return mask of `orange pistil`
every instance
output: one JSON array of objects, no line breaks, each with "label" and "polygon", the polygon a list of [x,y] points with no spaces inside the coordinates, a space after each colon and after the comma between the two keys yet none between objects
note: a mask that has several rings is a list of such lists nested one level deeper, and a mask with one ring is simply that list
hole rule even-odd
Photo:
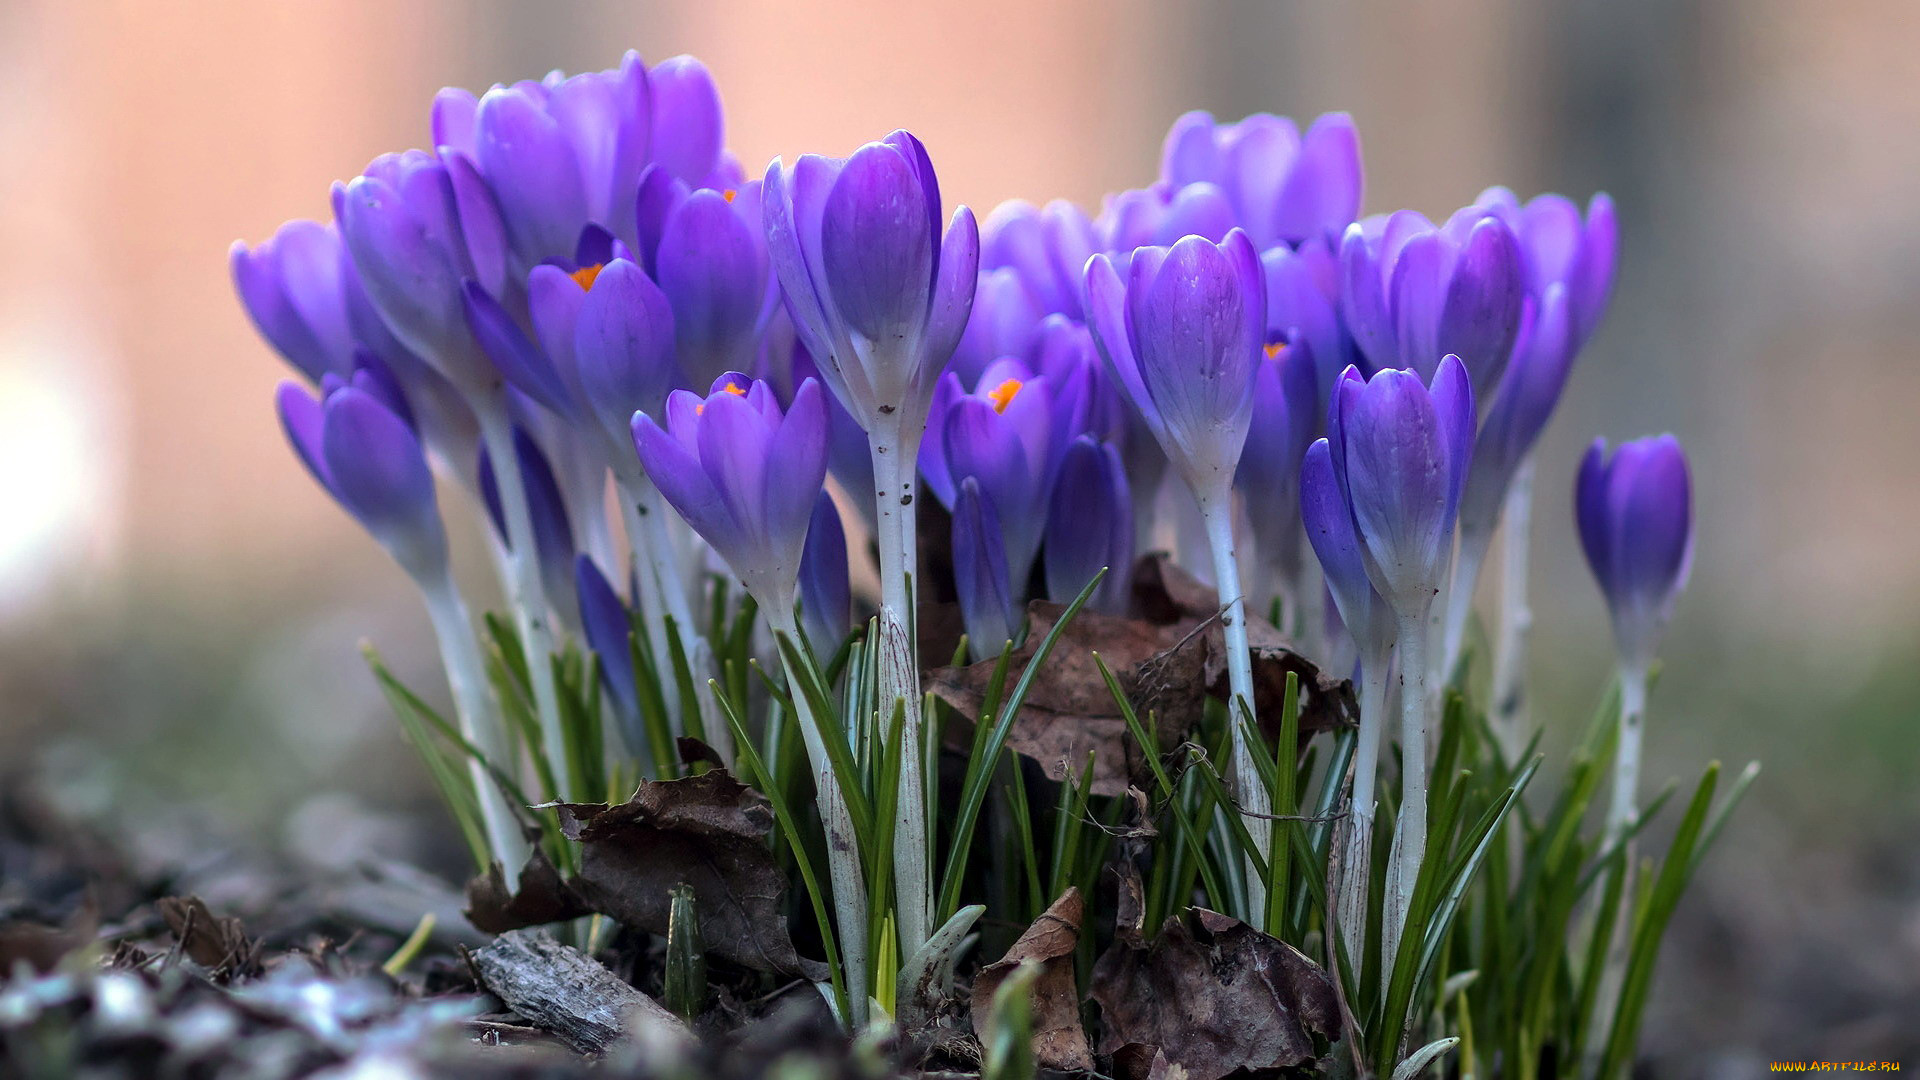
[{"label": "orange pistil", "polygon": [[1003,414],[1009,406],[1023,385],[1021,380],[1009,378],[990,391],[987,396],[992,403],[996,413]]},{"label": "orange pistil", "polygon": [[734,201],[737,195],[737,190],[733,189],[725,189],[722,193],[724,200],[730,204]]},{"label": "orange pistil", "polygon": [[594,264],[582,267],[570,273],[570,277],[584,290],[590,290],[605,264]]},{"label": "orange pistil", "polygon": [[1265,354],[1268,359],[1272,360],[1278,358],[1283,351],[1288,347],[1286,343],[1282,342],[1275,342],[1264,346]]},{"label": "orange pistil", "polygon": [[[736,396],[745,396],[746,392],[746,388],[737,384],[729,383],[720,389],[724,392]],[[696,404],[696,415],[703,415],[704,411],[704,403]]]}]

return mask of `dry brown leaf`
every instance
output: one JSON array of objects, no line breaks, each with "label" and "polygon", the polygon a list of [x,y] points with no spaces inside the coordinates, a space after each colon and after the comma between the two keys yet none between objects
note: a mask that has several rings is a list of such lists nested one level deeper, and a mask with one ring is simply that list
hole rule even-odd
[{"label": "dry brown leaf", "polygon": [[1075,979],[1074,958],[1084,915],[1084,901],[1077,888],[1070,887],[1009,949],[1002,959],[981,968],[974,978],[971,1001],[972,1020],[976,1031],[984,1031],[996,990],[1024,962],[1037,962],[1041,969],[1031,988],[1032,1045],[1036,1063],[1045,1068],[1069,1071],[1091,1071],[1094,1067],[1091,1049],[1079,1015],[1080,997]]},{"label": "dry brown leaf", "polygon": [[493,864],[486,875],[474,877],[466,886],[467,908],[465,914],[474,927],[489,934],[498,934],[521,928],[569,920],[592,913],[563,880],[544,852],[535,847],[521,873],[517,892],[509,894],[500,864]]},{"label": "dry brown leaf", "polygon": [[248,938],[241,920],[236,917],[219,918],[198,896],[163,898],[155,905],[188,958],[211,971],[216,978],[258,973],[259,943]]},{"label": "dry brown leaf", "polygon": [[[1317,964],[1290,946],[1228,916],[1193,907],[1180,916],[1168,919],[1150,945],[1140,941],[1136,927],[1122,926],[1114,944],[1094,966],[1091,998],[1101,1006],[1104,1022],[1100,1052],[1115,1055],[1131,1046],[1153,1048],[1194,1080],[1216,1080],[1241,1069],[1257,1070],[1303,1064],[1315,1058],[1315,1035],[1331,1040],[1339,1033],[1338,1005],[1331,980]],[[1132,1061],[1154,1060],[1142,1049],[1126,1051]]]},{"label": "dry brown leaf", "polygon": [[579,874],[568,885],[590,909],[652,934],[667,933],[671,889],[682,881],[693,887],[699,934],[710,953],[757,970],[822,980],[825,966],[797,955],[787,927],[787,881],[765,843],[774,819],[766,799],[725,771],[717,770],[671,781],[643,781],[631,800],[623,804],[560,804],[562,831],[582,846]]}]

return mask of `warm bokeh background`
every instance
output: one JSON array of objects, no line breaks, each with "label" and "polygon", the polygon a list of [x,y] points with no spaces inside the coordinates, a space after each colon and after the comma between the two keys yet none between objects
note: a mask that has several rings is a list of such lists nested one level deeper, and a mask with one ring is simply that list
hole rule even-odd
[{"label": "warm bokeh background", "polygon": [[1650,1047],[1683,1075],[1750,1075],[1772,1057],[1856,1058],[1913,1047],[1920,1006],[1920,483],[1920,81],[1920,7],[1909,0],[1350,0],[1151,3],[1146,0],[653,3],[9,0],[0,3],[0,714],[0,775],[22,760],[57,777],[73,800],[277,845],[323,860],[419,845],[426,796],[361,666],[355,643],[373,636],[416,678],[431,671],[424,626],[402,578],[301,473],[276,431],[268,395],[282,371],[230,297],[224,252],[289,217],[323,215],[327,187],[384,150],[422,143],[433,90],[612,64],[628,45],[652,59],[692,51],[714,68],[729,107],[730,145],[752,171],[776,154],[845,150],[899,125],[929,144],[949,197],[985,209],[1008,197],[1093,199],[1151,179],[1165,126],[1181,111],[1355,112],[1366,143],[1369,212],[1411,205],[1440,216],[1496,181],[1522,192],[1610,190],[1621,207],[1625,258],[1615,307],[1545,442],[1536,571],[1541,694],[1570,728],[1601,688],[1607,663],[1602,610],[1571,542],[1567,482],[1586,439],[1675,430],[1698,469],[1700,544],[1693,585],[1674,628],[1650,730],[1653,777],[1694,773],[1706,758],[1764,759],[1769,769],[1682,915]]}]

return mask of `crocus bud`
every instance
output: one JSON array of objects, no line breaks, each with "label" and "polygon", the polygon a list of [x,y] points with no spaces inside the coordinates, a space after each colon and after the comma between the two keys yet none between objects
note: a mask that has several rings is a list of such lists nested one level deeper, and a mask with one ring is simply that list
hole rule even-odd
[{"label": "crocus bud", "polygon": [[977,660],[998,656],[1006,643],[1016,638],[1021,622],[1021,606],[1010,578],[1001,525],[994,502],[977,480],[969,476],[960,483],[956,496],[952,525],[952,553],[958,598],[973,657]]},{"label": "crocus bud", "polygon": [[1526,316],[1507,368],[1479,431],[1461,509],[1463,528],[1490,534],[1499,517],[1512,476],[1533,448],[1557,404],[1576,356],[1565,286],[1555,282]]},{"label": "crocus bud", "polygon": [[598,657],[601,683],[613,701],[627,746],[637,749],[645,745],[630,639],[632,624],[631,611],[590,557],[584,554],[577,556],[575,567],[577,599],[580,612],[580,624],[588,646]]},{"label": "crocus bud", "polygon": [[410,576],[425,582],[445,572],[447,541],[435,501],[433,480],[418,439],[404,419],[372,392],[347,385],[330,392],[322,404],[293,382],[283,382],[276,397],[282,425],[298,456],[322,486],[378,540]]},{"label": "crocus bud", "polygon": [[1583,458],[1576,483],[1576,516],[1585,556],[1608,602],[1618,651],[1624,663],[1643,672],[1652,659],[1662,630],[1689,574],[1693,546],[1690,473],[1685,455],[1675,436],[1663,435],[1624,442],[1609,459],[1605,439],[1597,439]]},{"label": "crocus bud", "polygon": [[683,385],[683,375],[674,353],[676,319],[664,293],[630,260],[614,260],[599,271],[580,306],[572,347],[580,389],[589,419],[622,446],[630,437],[631,419],[636,412],[659,412],[669,392]]},{"label": "crocus bud", "polygon": [[811,645],[824,662],[838,648],[852,629],[852,603],[847,542],[839,511],[830,495],[823,489],[816,498],[800,563],[799,589],[804,631]]},{"label": "crocus bud", "polygon": [[773,260],[793,321],[828,386],[866,430],[897,430],[917,435],[923,428],[935,378],[953,352],[968,321],[977,274],[979,242],[973,215],[965,206],[956,211],[943,242],[940,238],[941,198],[932,166],[919,140],[900,130],[881,141],[865,145],[843,162],[806,154],[789,171],[776,159],[764,185],[765,221]]},{"label": "crocus bud", "polygon": [[1220,244],[1189,236],[1169,248],[1142,248],[1134,254],[1125,283],[1107,256],[1095,256],[1088,266],[1089,327],[1110,372],[1170,460],[1199,497],[1206,498],[1226,490],[1242,452],[1251,416],[1255,375],[1265,336],[1265,291],[1258,259],[1246,235],[1236,229]]},{"label": "crocus bud", "polygon": [[1445,578],[1459,503],[1471,455],[1474,435],[1474,400],[1467,373],[1458,357],[1448,356],[1439,366],[1430,389],[1415,372],[1388,368],[1366,380],[1349,368],[1335,388],[1329,416],[1329,452],[1337,483],[1351,513],[1366,571],[1375,588],[1402,618],[1426,613]]},{"label": "crocus bud", "polygon": [[1281,341],[1268,345],[1256,369],[1249,434],[1236,473],[1235,485],[1241,492],[1262,564],[1290,576],[1299,566],[1301,531],[1298,488],[1301,461],[1316,433],[1322,412],[1314,356],[1303,338],[1295,345]]},{"label": "crocus bud", "polygon": [[412,151],[378,157],[361,177],[335,187],[333,201],[340,232],[371,305],[399,341],[463,391],[477,395],[488,391],[495,377],[493,367],[475,341],[466,319],[462,282],[471,279],[492,295],[503,288],[497,207],[463,161],[447,164],[430,154]]},{"label": "crocus bud", "polygon": [[[575,607],[575,544],[566,503],[548,456],[525,429],[515,425],[513,439],[520,474],[534,528],[536,555],[547,598],[567,622],[578,626],[578,613]],[[481,448],[478,466],[478,475],[482,498],[497,538],[506,546],[511,544],[502,506],[495,470],[485,447]]]},{"label": "crocus bud", "polygon": [[1208,112],[1191,112],[1176,120],[1165,141],[1161,169],[1162,183],[1178,188],[1204,181],[1218,187],[1232,211],[1234,220],[1262,250],[1278,244],[1294,244],[1344,229],[1358,215],[1363,187],[1360,142],[1350,114],[1332,113],[1317,117],[1303,137],[1293,119],[1260,113],[1231,124],[1217,123]]},{"label": "crocus bud", "polygon": [[1469,206],[1438,228],[1416,211],[1403,210],[1387,218],[1370,218],[1348,228],[1342,243],[1343,315],[1356,342],[1374,369],[1400,368],[1416,370],[1422,379],[1430,378],[1445,355],[1459,356],[1476,386],[1494,387],[1505,368],[1521,320],[1526,293],[1521,253],[1510,228],[1496,213]]},{"label": "crocus bud", "polygon": [[336,229],[318,222],[295,220],[283,224],[271,238],[251,248],[237,241],[230,250],[230,268],[235,287],[259,333],[292,365],[315,383],[327,372],[348,373],[358,344],[350,324],[342,270],[350,273]]},{"label": "crocus bud", "polygon": [[674,390],[665,403],[666,428],[643,412],[632,417],[633,439],[641,461],[667,501],[728,565],[764,609],[791,612],[804,543],[826,472],[827,417],[818,382],[803,381],[784,415],[769,385],[729,372],[703,397],[688,391]]},{"label": "crocus bud", "polygon": [[770,273],[758,181],[724,192],[711,189],[690,190],[677,181],[666,186],[669,205],[661,214],[659,242],[648,254],[647,265],[670,306],[679,357],[697,384],[706,385],[725,372],[745,370],[753,365],[761,336],[779,299],[778,285]]},{"label": "crocus bud", "polygon": [[1095,608],[1115,614],[1124,609],[1133,557],[1134,524],[1131,494],[1120,455],[1111,444],[1083,435],[1069,445],[1059,472],[1045,532],[1043,566],[1048,597],[1058,603],[1071,602],[1103,567],[1109,570],[1093,600]]}]

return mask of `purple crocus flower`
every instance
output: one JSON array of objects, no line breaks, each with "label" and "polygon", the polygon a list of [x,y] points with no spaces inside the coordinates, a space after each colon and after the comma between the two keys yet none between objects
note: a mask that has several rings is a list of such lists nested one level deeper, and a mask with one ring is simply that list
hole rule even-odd
[{"label": "purple crocus flower", "polygon": [[1524,309],[1525,283],[1521,252],[1510,228],[1496,213],[1469,206],[1438,227],[1416,211],[1402,210],[1388,218],[1372,217],[1349,227],[1342,241],[1343,314],[1348,328],[1373,369],[1405,368],[1417,371],[1423,379],[1430,379],[1444,355],[1460,356],[1475,386],[1496,386],[1508,360]]},{"label": "purple crocus flower", "polygon": [[639,193],[640,255],[672,307],[678,356],[700,386],[726,372],[747,370],[755,363],[762,337],[779,302],[779,291],[770,269],[764,231],[760,181],[754,181],[724,190],[691,187],[656,165],[644,176]]},{"label": "purple crocus flower", "polygon": [[637,54],[629,52],[618,68],[568,77],[556,72],[542,80],[495,87],[479,98],[459,89],[442,90],[433,107],[433,136],[447,157],[470,159],[500,202],[506,239],[521,274],[547,258],[569,254],[585,226],[597,223],[633,244],[635,199],[643,170],[653,161],[687,184],[703,184],[723,167],[723,122],[718,94],[705,68],[690,57],[676,57],[648,70]]},{"label": "purple crocus flower", "polygon": [[1075,417],[1072,403],[1058,401],[1044,377],[1035,376],[1021,361],[1009,357],[988,365],[973,393],[966,393],[957,375],[948,372],[935,390],[930,437],[922,446],[919,464],[928,489],[950,510],[956,505],[959,481],[975,477],[998,508],[1007,508],[999,517],[1006,528],[1006,559],[1015,578],[1022,581],[1038,551],[1057,465]]},{"label": "purple crocus flower", "polygon": [[1120,455],[1113,445],[1082,434],[1068,447],[1059,472],[1044,537],[1043,564],[1048,597],[1057,603],[1071,602],[1103,567],[1109,570],[1092,600],[1094,608],[1116,614],[1125,608],[1134,548],[1134,519],[1131,493]]},{"label": "purple crocus flower", "polygon": [[819,384],[810,379],[801,384],[784,415],[769,384],[730,372],[715,383],[706,397],[677,389],[665,403],[666,428],[644,412],[633,415],[633,439],[641,461],[667,501],[714,550],[766,610],[791,613],[809,523],[825,477],[827,448],[826,411]]},{"label": "purple crocus flower", "polygon": [[1302,458],[1316,435],[1322,413],[1315,359],[1303,337],[1292,345],[1283,340],[1266,346],[1264,358],[1257,364],[1249,432],[1236,474],[1262,568],[1280,587],[1286,618],[1292,621],[1305,598],[1298,488]]},{"label": "purple crocus flower", "polygon": [[959,341],[969,318],[978,265],[979,240],[972,211],[959,207],[941,240],[941,197],[932,166],[918,138],[898,130],[881,141],[865,145],[844,161],[804,154],[789,171],[777,158],[767,173],[764,191],[766,228],[773,260],[795,325],[828,386],[870,434],[877,428],[914,437],[923,429],[933,383]]},{"label": "purple crocus flower", "polygon": [[317,481],[381,543],[409,575],[422,582],[436,581],[445,574],[447,551],[445,531],[435,502],[434,483],[419,440],[405,419],[370,386],[340,385],[319,401],[291,380],[279,385],[276,401],[283,429],[300,459]]},{"label": "purple crocus flower", "polygon": [[[1483,548],[1497,525],[1512,477],[1533,448],[1557,404],[1577,355],[1565,286],[1555,282],[1529,310],[1515,343],[1512,357],[1480,428],[1460,513],[1464,530],[1474,535],[1467,543]],[[1483,551],[1467,555],[1476,559]]]},{"label": "purple crocus flower", "polygon": [[1675,436],[1663,435],[1624,442],[1609,458],[1605,439],[1596,440],[1581,462],[1576,485],[1576,514],[1583,550],[1609,605],[1617,647],[1624,665],[1643,674],[1651,662],[1661,632],[1689,575],[1693,546],[1690,473],[1684,452]]},{"label": "purple crocus flower", "polygon": [[1234,223],[1244,228],[1261,250],[1339,232],[1356,218],[1362,201],[1363,177],[1359,139],[1350,114],[1332,113],[1317,117],[1303,136],[1293,119],[1260,113],[1231,124],[1218,123],[1207,112],[1191,112],[1176,120],[1165,141],[1161,170],[1162,183],[1176,189],[1203,182],[1216,186],[1231,209]]},{"label": "purple crocus flower", "polygon": [[1298,248],[1279,246],[1264,250],[1261,257],[1267,288],[1267,326],[1269,340],[1293,338],[1308,346],[1315,361],[1319,386],[1330,388],[1346,366],[1368,368],[1340,313],[1341,273],[1340,262],[1334,242],[1321,238],[1305,240]]},{"label": "purple crocus flower", "polygon": [[956,493],[952,523],[952,555],[958,600],[973,657],[977,660],[998,656],[1006,643],[1017,639],[1022,622],[1020,601],[1010,574],[1003,529],[994,501],[975,477],[963,478]]},{"label": "purple crocus flower", "polygon": [[[514,444],[522,487],[525,492],[533,525],[537,563],[549,601],[570,625],[579,625],[579,614],[575,603],[574,562],[577,551],[566,502],[549,458],[525,428],[514,427]],[[490,520],[500,543],[512,547],[493,464],[485,447],[481,448],[478,466],[479,487]]]},{"label": "purple crocus flower", "polygon": [[1001,204],[989,216],[982,229],[981,266],[986,269],[1015,271],[1043,312],[1063,314],[1080,321],[1084,314],[1082,295],[1085,263],[1100,248],[1094,225],[1082,208],[1065,200],[1055,200],[1040,208],[1018,200]]},{"label": "purple crocus flower", "polygon": [[1520,245],[1529,295],[1537,299],[1556,283],[1566,288],[1571,343],[1576,352],[1590,340],[1606,310],[1614,283],[1618,252],[1618,226],[1613,200],[1605,193],[1596,193],[1589,201],[1584,220],[1578,205],[1563,195],[1545,194],[1521,204],[1511,190],[1494,186],[1481,194],[1475,204],[1492,210],[1508,223]]},{"label": "purple crocus flower", "polygon": [[804,632],[815,652],[824,660],[837,650],[852,628],[852,604],[848,547],[840,513],[831,495],[823,489],[816,498],[800,562],[799,590]]},{"label": "purple crocus flower", "polygon": [[1351,512],[1369,578],[1401,618],[1423,618],[1445,578],[1459,503],[1472,453],[1474,430],[1474,397],[1466,370],[1459,357],[1449,356],[1440,364],[1429,388],[1414,370],[1386,369],[1367,380],[1350,368],[1335,387],[1330,409],[1328,442],[1337,481]]},{"label": "purple crocus flower", "polygon": [[970,318],[965,331],[946,369],[969,385],[977,383],[987,365],[1002,358],[1029,355],[1044,314],[1023,276],[1013,267],[980,270]]},{"label": "purple crocus flower", "polygon": [[489,295],[502,295],[507,281],[500,215],[491,195],[467,161],[456,157],[445,161],[419,150],[377,157],[363,175],[333,189],[333,206],[341,235],[371,305],[399,341],[475,401],[486,399],[496,378],[494,370],[469,329],[464,309],[462,283],[470,279]]},{"label": "purple crocus flower", "polygon": [[[845,491],[863,493],[874,489],[872,458],[866,434],[843,403],[830,393],[824,398],[828,415],[829,471]],[[820,379],[819,371],[805,345],[796,341],[790,356],[790,386],[796,386],[808,379]],[[864,498],[853,499],[869,529],[873,526],[873,502]]]},{"label": "purple crocus flower", "polygon": [[1235,230],[1220,244],[1190,236],[1167,248],[1142,248],[1134,254],[1125,282],[1107,255],[1096,255],[1088,265],[1089,327],[1112,376],[1182,476],[1202,500],[1225,495],[1246,440],[1254,396],[1254,385],[1265,336],[1265,291],[1258,259],[1245,233]]},{"label": "purple crocus flower", "polygon": [[684,384],[674,350],[675,319],[666,296],[633,260],[616,257],[603,265],[592,265],[570,272],[552,264],[536,267],[528,279],[528,297],[534,334],[531,340],[502,305],[470,281],[464,295],[467,317],[477,340],[510,385],[580,430],[593,433],[603,447],[621,448],[630,440],[629,421],[635,411],[659,411],[668,392]]},{"label": "purple crocus flower", "polygon": [[258,332],[290,363],[315,384],[327,372],[350,373],[355,352],[363,347],[350,324],[347,288],[358,288],[342,250],[338,232],[330,225],[297,219],[283,224],[271,238],[251,248],[238,241],[230,248],[230,268],[235,287]]}]

